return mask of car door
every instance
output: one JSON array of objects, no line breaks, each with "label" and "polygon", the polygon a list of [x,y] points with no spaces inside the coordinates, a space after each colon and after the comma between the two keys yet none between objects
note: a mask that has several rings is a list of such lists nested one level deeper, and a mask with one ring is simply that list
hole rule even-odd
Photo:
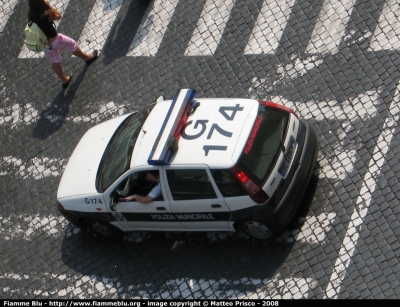
[{"label": "car door", "polygon": [[180,222],[186,229],[195,230],[231,230],[229,221],[231,213],[221,194],[216,188],[215,184],[211,178],[209,170],[207,166],[170,166],[164,168],[165,172],[166,192],[170,201],[170,207],[174,215],[178,218]]},{"label": "car door", "polygon": [[[146,196],[152,189],[149,182],[144,179],[146,172],[150,168],[136,168],[128,171],[115,182],[108,190],[106,198],[109,204],[108,208],[117,220],[118,227],[125,231],[142,230],[178,230],[183,228],[176,217],[172,214],[167,197],[164,197],[165,193],[165,184],[161,177],[160,182],[163,195],[146,204],[143,204],[135,200],[126,201],[124,197],[135,194]],[[151,168],[152,171],[160,168]],[[140,185],[139,190],[137,185]]]}]

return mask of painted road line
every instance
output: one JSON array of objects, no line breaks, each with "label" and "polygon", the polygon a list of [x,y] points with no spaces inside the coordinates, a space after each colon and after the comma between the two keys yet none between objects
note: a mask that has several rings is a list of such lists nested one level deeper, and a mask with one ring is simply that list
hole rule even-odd
[{"label": "painted road line", "polygon": [[[205,297],[212,299],[268,299],[266,298],[281,299],[309,298],[310,290],[318,286],[316,282],[313,278],[303,278],[299,277],[285,278],[260,279],[248,277],[245,277],[240,279],[234,280],[223,278],[217,280],[211,279],[189,279],[183,278],[167,280],[159,289],[161,298],[166,299],[176,299],[182,297],[189,299],[197,299]],[[145,284],[134,288],[130,285],[127,290],[133,294],[139,290],[142,294],[141,298],[151,298],[147,295],[152,292],[141,288],[147,288],[151,289],[152,284]],[[260,293],[256,293],[253,291],[241,291],[234,286],[239,285],[243,288],[253,289],[255,287],[259,287],[264,290]]]},{"label": "painted road line", "polygon": [[291,230],[291,234],[287,231],[282,233],[281,237],[276,240],[278,242],[292,243],[294,240],[299,241],[307,245],[312,244],[319,244],[317,245],[329,244],[329,239],[327,235],[332,229],[332,221],[337,218],[336,212],[330,212],[328,213],[322,213],[317,216],[307,216],[301,229],[297,229]]},{"label": "painted road line", "polygon": [[[23,45],[20,52],[18,56],[18,58],[43,58],[44,56],[44,52],[40,52],[38,53],[28,50],[24,43]],[[63,0],[59,1],[55,0],[49,0],[50,4],[58,10],[63,15],[70,1],[71,0]],[[56,21],[55,23],[56,29],[61,21]]]},{"label": "painted road line", "polygon": [[0,237],[2,241],[18,240],[27,241],[31,241],[36,237],[43,235],[61,237],[65,235],[69,237],[79,232],[81,230],[77,227],[72,225],[72,228],[69,227],[66,234],[66,228],[69,223],[64,217],[51,215],[45,216],[40,216],[39,214],[33,215],[16,215],[12,214],[6,217],[0,215]]},{"label": "painted road line", "polygon": [[232,10],[235,0],[207,0],[197,24],[185,53],[186,56],[200,56],[213,55],[218,46],[223,33]]},{"label": "painted road line", "polygon": [[98,112],[91,113],[90,115],[80,115],[71,117],[67,117],[66,119],[74,122],[74,123],[89,122],[96,123],[113,118],[124,115],[126,110],[124,106],[118,106],[113,102],[111,101],[100,106]]},{"label": "painted road line", "polygon": [[29,124],[34,122],[38,117],[38,112],[31,104],[27,103],[22,110],[21,104],[15,104],[7,108],[0,108],[0,125],[6,125],[14,128],[20,123]]},{"label": "painted road line", "polygon": [[[163,299],[178,299],[183,297],[186,299],[200,299],[206,297],[210,299],[265,299],[296,298],[308,298],[309,291],[317,286],[317,282],[311,278],[302,278],[295,277],[278,280],[276,279],[266,279],[244,278],[236,280],[218,279],[198,279],[198,280],[182,278],[172,279],[167,280],[157,288],[156,297]],[[150,299],[154,298],[154,283],[149,283],[130,285],[116,278],[109,278],[104,276],[90,275],[79,276],[64,274],[57,274],[45,272],[29,272],[25,273],[21,272],[15,273],[5,272],[0,275],[0,280],[8,280],[7,285],[29,280],[31,284],[37,284],[38,281],[45,280],[51,284],[58,284],[63,280],[64,287],[44,291],[40,287],[31,293],[39,297],[57,297],[64,298],[72,296],[79,299],[88,299],[87,292],[101,299],[109,298],[118,299],[124,298],[145,299]],[[254,293],[253,291],[241,291],[237,289],[229,289],[228,284],[237,285],[241,285],[241,288],[253,289],[255,285],[259,284],[263,286],[266,285],[266,289],[263,294]],[[8,297],[26,292],[26,289],[15,287],[2,287],[2,293]]]},{"label": "painted road line", "polygon": [[247,91],[250,97],[256,99],[260,97],[266,96],[268,92],[275,90],[277,86],[286,86],[286,84],[290,84],[295,80],[307,74],[311,71],[318,68],[318,66],[324,63],[323,58],[317,55],[314,55],[303,58],[296,56],[292,56],[289,58],[290,62],[286,64],[279,63],[276,69],[276,78],[271,78],[265,77],[261,78],[253,77],[250,85]]},{"label": "painted road line", "polygon": [[290,15],[292,6],[296,3],[296,0],[285,0],[277,2],[276,0],[266,0],[263,5],[259,14],[255,25],[253,29],[244,53],[247,54],[274,54]]},{"label": "painted road line", "polygon": [[159,48],[166,30],[175,10],[179,0],[169,0],[165,1],[161,0],[155,0],[151,3],[150,3],[143,18],[140,26],[134,38],[126,56],[155,56]]},{"label": "painted road line", "polygon": [[[28,103],[24,105],[16,104],[6,108],[0,108],[0,125],[7,126],[14,129],[21,125],[27,125],[36,124],[39,119],[44,119],[53,124],[65,119],[65,120],[72,121],[76,123],[87,122],[91,122],[96,123],[123,115],[126,113],[126,109],[125,105],[120,106],[111,101],[112,102],[97,102],[99,110],[88,115],[69,116],[65,118],[63,116],[57,115],[57,112],[48,112],[49,114],[45,116],[45,112],[39,111],[30,104]],[[57,105],[54,105],[52,109],[57,110]]]},{"label": "painted road line", "polygon": [[334,54],[338,52],[338,48],[343,36],[353,8],[356,0],[349,1],[325,0],[322,8],[319,14],[318,19],[311,37],[306,49],[306,52],[311,53],[318,53],[323,54],[327,53]]},{"label": "painted road line", "polygon": [[[318,107],[310,109],[308,103],[315,103],[315,101],[304,101],[298,102],[290,100],[282,96],[273,96],[265,99],[287,106],[297,112],[305,119],[312,119],[318,121],[326,120],[351,121],[365,120],[366,117],[371,118],[376,115],[378,111],[376,107],[380,103],[380,94],[376,91],[367,91],[350,100],[352,101],[347,100],[341,103],[334,101],[322,101],[318,102]],[[305,59],[296,59],[291,63],[277,68],[278,77],[276,81],[270,81],[269,78],[259,78],[255,77],[251,79],[251,84],[247,91],[248,98],[257,99],[263,97],[273,88],[293,81],[303,76],[323,62],[315,56]]]},{"label": "painted road line", "polygon": [[[357,249],[357,244],[360,237],[357,227],[363,224],[364,219],[368,213],[368,209],[373,199],[372,194],[375,190],[377,186],[376,173],[379,173],[386,161],[385,157],[390,147],[396,125],[399,120],[399,112],[396,116],[386,118],[384,124],[382,132],[378,139],[373,153],[368,166],[368,170],[364,177],[363,184],[360,190],[359,195],[356,201],[356,205],[352,214],[347,231],[333,269],[328,286],[325,292],[325,298],[338,298],[346,272]],[[392,102],[390,110],[397,108],[396,103]]]},{"label": "painted road line", "polygon": [[14,176],[17,175],[21,177],[19,178],[25,179],[29,178],[37,180],[45,178],[50,176],[55,177],[60,177],[67,163],[67,159],[56,158],[42,157],[36,157],[26,161],[20,159],[12,156],[4,156],[0,158],[0,176],[10,175]]},{"label": "painted road line", "polygon": [[84,52],[89,52],[95,49],[102,50],[107,39],[109,33],[120,9],[124,0],[96,0],[95,4],[91,11],[89,17],[77,42],[78,44]]},{"label": "painted road line", "polygon": [[19,1],[19,0],[7,0],[4,2],[5,1],[1,1],[0,10],[0,34],[2,33],[8,21],[8,20],[12,15],[12,13],[16,5]]},{"label": "painted road line", "polygon": [[[319,159],[320,169],[320,178],[324,177],[328,179],[343,180],[348,177],[352,172],[356,171],[355,164],[357,161],[357,150],[361,148],[363,142],[356,132],[356,137],[349,139],[349,135],[353,134],[356,126],[362,122],[373,121],[378,112],[377,107],[380,101],[379,92],[369,91],[349,101],[345,101],[339,105],[336,101],[318,102],[318,108],[311,109],[304,104],[297,104],[280,97],[274,97],[270,100],[284,105],[294,110],[301,115],[302,118],[322,123],[330,121],[331,123],[335,121],[339,124],[334,133],[330,130],[319,135],[320,141],[330,139],[329,145],[328,149],[320,150],[322,152],[330,151],[330,154],[325,153],[321,155]],[[316,125],[316,133],[320,129],[320,125]]]},{"label": "painted road line", "polygon": [[[335,182],[344,180],[357,171],[355,164],[358,158],[357,152],[363,145],[362,139],[358,135],[356,128],[360,123],[373,121],[378,112],[377,107],[379,104],[379,93],[371,91],[358,96],[350,102],[346,101],[340,104],[335,101],[321,102],[318,103],[318,108],[308,108],[306,103],[298,104],[288,101],[281,97],[272,97],[270,100],[284,105],[294,110],[304,118],[318,123],[314,128],[318,136],[319,141],[325,142],[325,146],[319,150],[318,159],[320,167],[319,176],[320,179],[325,178],[331,182]],[[322,132],[324,126],[338,124],[333,133],[331,129],[325,132]],[[320,200],[329,204],[329,194],[327,200]],[[350,139],[349,135],[356,135]],[[304,238],[300,234],[298,239]],[[329,220],[333,219],[331,214]],[[325,141],[329,139],[329,142]]]},{"label": "painted road line", "polygon": [[[197,299],[206,297],[210,299],[263,299],[272,298],[276,299],[287,298],[308,298],[311,289],[316,287],[316,282],[311,278],[291,278],[279,279],[275,278],[271,279],[260,279],[244,277],[236,280],[221,278],[217,280],[211,279],[189,279],[183,278],[167,280],[164,284],[159,287],[159,297],[163,299],[177,299],[183,297],[187,299]],[[149,294],[154,286],[150,282],[142,285],[130,285],[124,290],[129,294],[138,296],[138,298],[147,299],[152,298]],[[264,288],[260,294],[253,291],[241,291],[234,286],[239,284],[241,288],[253,289],[255,287]],[[229,287],[226,285],[232,285]]]},{"label": "painted road line", "polygon": [[[108,298],[121,299],[121,296],[124,289],[121,282],[117,279],[110,278],[92,275],[87,275],[76,277],[75,275],[59,274],[44,272],[30,271],[26,273],[3,273],[0,276],[0,280],[5,280],[8,282],[6,283],[14,286],[4,286],[2,289],[2,294],[8,297],[16,296],[20,296],[27,292],[31,295],[38,297],[50,298],[53,297],[71,297],[78,299],[88,299],[88,293],[91,294],[95,293],[95,296],[101,298]],[[64,281],[66,285],[63,287],[57,287],[53,290],[43,290],[45,287],[39,287],[34,290],[30,291],[25,288],[19,288],[19,283],[22,281],[30,281],[31,284],[36,284],[45,279],[49,284],[59,284]]]},{"label": "painted road line", "polygon": [[398,39],[400,35],[400,22],[399,18],[400,14],[400,6],[397,0],[388,0],[385,5],[383,9],[379,19],[378,24],[374,32],[370,45],[370,50],[374,51],[385,50],[396,50],[400,48],[400,40]]},{"label": "painted road line", "polygon": [[[313,290],[318,287],[318,283],[315,277],[309,277],[305,278],[301,277],[281,278],[277,276],[266,282],[264,287],[266,290],[262,291],[264,296],[265,297],[258,297],[261,299],[267,299],[271,298],[276,299],[303,299],[312,298],[312,294],[311,290]],[[250,299],[257,299],[257,297],[247,297]]]}]

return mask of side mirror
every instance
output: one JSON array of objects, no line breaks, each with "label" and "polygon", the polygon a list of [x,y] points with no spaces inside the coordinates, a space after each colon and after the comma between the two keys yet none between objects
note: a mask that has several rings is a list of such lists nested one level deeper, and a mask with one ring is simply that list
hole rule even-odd
[{"label": "side mirror", "polygon": [[163,95],[159,96],[157,99],[157,103],[164,101],[165,99]]}]

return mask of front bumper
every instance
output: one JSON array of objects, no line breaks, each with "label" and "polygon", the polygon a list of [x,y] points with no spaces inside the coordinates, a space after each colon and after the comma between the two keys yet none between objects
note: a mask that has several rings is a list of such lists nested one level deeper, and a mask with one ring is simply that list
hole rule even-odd
[{"label": "front bumper", "polygon": [[112,214],[108,212],[82,212],[78,211],[62,210],[58,208],[60,213],[64,216],[64,218],[73,224],[81,228],[84,226],[83,221],[84,223],[84,219],[90,219],[101,220],[107,222],[115,222],[116,220]]}]

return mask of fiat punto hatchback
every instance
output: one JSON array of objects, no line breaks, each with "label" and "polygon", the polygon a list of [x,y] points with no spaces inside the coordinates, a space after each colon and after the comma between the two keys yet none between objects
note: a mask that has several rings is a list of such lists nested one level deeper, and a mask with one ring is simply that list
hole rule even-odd
[{"label": "fiat punto hatchback", "polygon": [[[308,122],[300,118],[289,108],[270,102],[251,99],[195,98],[195,89],[179,89],[172,100],[161,100],[137,112],[125,115],[105,122],[91,128],[82,138],[71,156],[61,179],[57,195],[59,209],[66,219],[82,228],[87,228],[103,237],[118,238],[126,231],[243,231],[249,236],[259,239],[271,239],[278,235],[292,219],[300,204],[313,171],[317,153],[317,139]],[[134,198],[126,200],[129,195],[147,195],[153,188],[155,182],[147,180],[146,171],[158,170],[161,195],[146,204],[140,203]]]}]

